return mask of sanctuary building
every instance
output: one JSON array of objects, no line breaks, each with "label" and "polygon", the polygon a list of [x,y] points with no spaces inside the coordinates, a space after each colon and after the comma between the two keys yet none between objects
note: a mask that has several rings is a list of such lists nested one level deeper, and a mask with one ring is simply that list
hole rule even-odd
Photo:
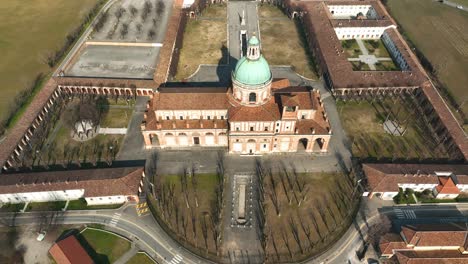
[{"label": "sanctuary building", "polygon": [[248,40],[247,53],[237,63],[232,75],[232,87],[226,88],[159,88],[149,103],[142,126],[142,131],[145,141],[146,148],[163,148],[218,147],[227,147],[230,153],[239,154],[263,154],[283,152],[327,152],[332,132],[319,92],[309,87],[303,87],[291,86],[288,79],[273,79],[269,65],[261,53],[259,40],[254,36]]}]

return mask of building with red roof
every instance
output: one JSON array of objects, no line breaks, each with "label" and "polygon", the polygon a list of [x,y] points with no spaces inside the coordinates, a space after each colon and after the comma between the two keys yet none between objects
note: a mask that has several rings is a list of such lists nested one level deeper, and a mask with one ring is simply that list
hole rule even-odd
[{"label": "building with red roof", "polygon": [[235,69],[232,74],[232,87],[226,88],[161,88],[157,90],[149,104],[142,127],[146,148],[177,148],[206,147],[227,147],[230,153],[241,154],[254,154],[259,155],[278,152],[327,152],[332,132],[319,92],[308,87],[292,87],[287,79],[276,80],[272,78],[271,71],[267,62],[263,57],[260,50],[260,42],[254,35],[248,42],[247,54],[238,61]]},{"label": "building with red roof", "polygon": [[379,246],[382,257],[392,259],[401,264],[457,264],[468,263],[468,231],[465,223],[453,223],[445,225],[407,225],[402,227],[399,234],[393,233],[389,233],[383,236],[380,241]]},{"label": "building with red roof", "polygon": [[94,262],[86,251],[79,242],[73,234],[64,239],[57,242],[53,245],[49,251],[50,255],[53,257],[54,261],[58,264],[94,264]]}]

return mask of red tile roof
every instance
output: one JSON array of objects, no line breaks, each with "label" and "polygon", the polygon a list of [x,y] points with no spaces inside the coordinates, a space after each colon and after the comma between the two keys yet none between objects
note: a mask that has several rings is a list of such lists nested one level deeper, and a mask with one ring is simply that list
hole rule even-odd
[{"label": "red tile roof", "polygon": [[437,192],[441,194],[459,194],[460,192],[460,191],[456,186],[451,178],[452,177],[447,177],[443,176],[445,177],[438,177],[440,183],[439,184],[436,188]]},{"label": "red tile roof", "polygon": [[440,250],[422,251],[404,250],[396,251],[396,256],[400,264],[468,264],[468,255],[463,254],[456,250]]},{"label": "red tile roof", "polygon": [[454,174],[454,179],[459,183],[468,182],[468,164],[452,164],[371,164],[367,163],[363,165],[363,169],[368,181],[368,185],[371,192],[398,192],[398,183],[429,184],[439,184],[439,180],[435,172],[450,172]]},{"label": "red tile roof", "polygon": [[138,195],[139,184],[142,177],[143,168],[139,167],[123,167],[121,168],[106,168],[77,170],[59,171],[33,172],[29,173],[9,173],[3,174],[0,178],[0,194],[37,192],[56,191],[75,189],[84,189],[84,193],[85,197],[113,196],[120,195]]},{"label": "red tile roof", "polygon": [[[397,47],[408,64],[410,69],[409,71],[354,71],[351,64],[348,60],[334,29],[334,24],[347,22],[330,19],[329,12],[327,4],[335,3],[332,1],[291,1],[292,5],[306,13],[303,18],[303,23],[308,33],[308,39],[311,44],[311,49],[317,49],[320,51],[313,50],[318,56],[319,62],[324,70],[324,72],[328,72],[330,78],[333,85],[333,89],[349,88],[390,87],[417,87],[428,79],[422,67],[415,56],[399,34],[395,29],[390,28],[385,31],[389,36]],[[382,6],[380,9],[389,19],[382,22],[371,21],[373,20],[349,22],[349,24],[366,24],[379,23],[383,25],[395,24]],[[367,1],[374,5],[381,6],[379,1]],[[343,1],[352,4],[361,4],[360,1]]]},{"label": "red tile roof", "polygon": [[281,113],[278,105],[275,101],[275,97],[272,96],[268,102],[260,106],[245,106],[238,103],[235,99],[230,96],[233,99],[230,99],[231,106],[228,111],[229,121],[235,121],[233,122],[244,121],[276,121],[281,119]]},{"label": "red tile roof", "polygon": [[153,99],[153,110],[212,110],[227,109],[229,105],[227,99],[227,88],[160,88],[159,91]]},{"label": "red tile roof", "polygon": [[54,244],[49,251],[49,252],[57,264],[93,264],[93,261],[86,251],[78,241],[74,235],[72,235]]}]

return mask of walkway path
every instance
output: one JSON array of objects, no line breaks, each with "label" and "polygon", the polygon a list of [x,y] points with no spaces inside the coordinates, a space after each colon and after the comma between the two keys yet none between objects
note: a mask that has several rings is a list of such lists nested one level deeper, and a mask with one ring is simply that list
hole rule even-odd
[{"label": "walkway path", "polygon": [[356,41],[359,47],[363,54],[359,56],[359,59],[363,62],[367,64],[371,70],[376,70],[375,64],[377,61],[375,56],[374,55],[370,55],[362,40],[363,39],[356,39]]},{"label": "walkway path", "polygon": [[[258,17],[257,12],[257,2],[244,1],[234,2],[229,1],[227,6],[228,40],[228,47],[230,55],[233,59],[229,64],[234,65],[241,56],[241,33],[246,33],[246,37],[248,40],[251,36],[255,35],[259,36]],[[244,17],[245,21],[243,23],[242,21]]]}]

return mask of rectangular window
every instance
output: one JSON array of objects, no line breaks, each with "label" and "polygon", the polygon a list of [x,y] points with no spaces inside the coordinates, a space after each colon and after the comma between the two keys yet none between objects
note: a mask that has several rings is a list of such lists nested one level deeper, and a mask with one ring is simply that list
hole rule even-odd
[{"label": "rectangular window", "polygon": [[250,131],[254,131],[254,127],[250,127]]},{"label": "rectangular window", "polygon": [[183,116],[178,117],[181,119],[179,120],[183,120]]},{"label": "rectangular window", "polygon": [[166,120],[170,120],[170,117],[168,116],[166,116]]},{"label": "rectangular window", "polygon": [[221,116],[221,120],[224,120],[224,116]]},{"label": "rectangular window", "polygon": [[266,127],[265,126],[264,131],[268,131],[268,127]]},{"label": "rectangular window", "polygon": [[207,116],[207,120],[210,120],[212,118],[209,116]]},{"label": "rectangular window", "polygon": [[236,131],[240,131],[240,128],[238,127],[236,127]]},{"label": "rectangular window", "polygon": [[301,119],[305,119],[305,115],[304,113],[301,117]]},{"label": "rectangular window", "polygon": [[277,128],[275,132],[278,133],[279,131]]}]

